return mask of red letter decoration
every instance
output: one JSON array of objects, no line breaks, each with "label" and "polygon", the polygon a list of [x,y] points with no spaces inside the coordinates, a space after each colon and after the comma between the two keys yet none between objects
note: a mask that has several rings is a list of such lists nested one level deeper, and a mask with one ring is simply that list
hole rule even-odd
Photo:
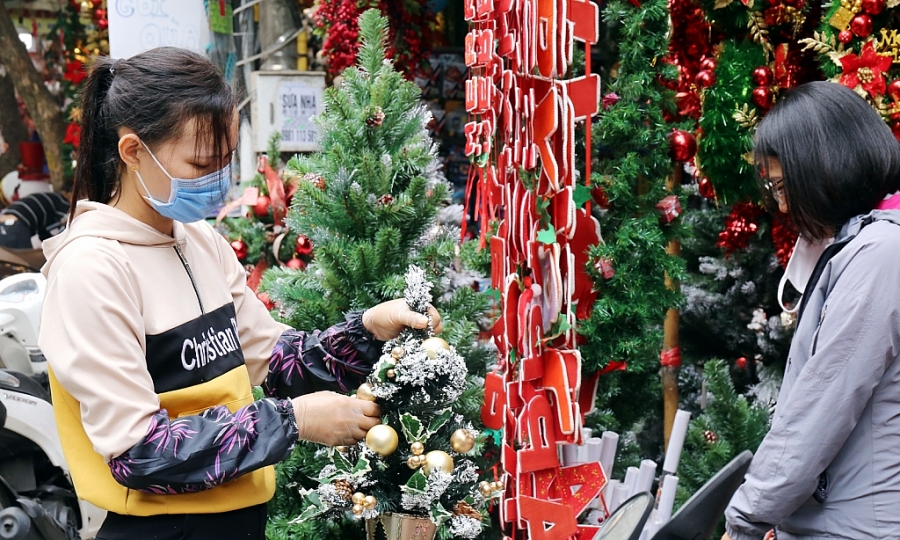
[{"label": "red letter decoration", "polygon": [[[476,208],[484,232],[498,225],[490,243],[492,262],[492,287],[501,294],[500,316],[492,333],[500,355],[498,371],[487,376],[482,416],[487,428],[502,428],[502,476],[507,484],[499,504],[504,537],[521,539],[524,532],[531,540],[563,540],[591,535],[589,529],[577,525],[576,516],[599,493],[606,481],[597,463],[561,469],[557,445],[582,442],[583,412],[592,407],[597,378],[591,376],[582,387],[581,358],[576,348],[576,323],[588,315],[596,295],[586,271],[588,247],[600,241],[599,228],[587,210],[576,207],[573,196],[576,187],[575,124],[589,119],[598,111],[600,80],[587,63],[583,77],[563,79],[572,61],[575,41],[585,43],[586,55],[598,38],[599,12],[596,3],[586,0],[464,0],[464,14],[472,26],[464,48],[471,78],[466,85],[466,108],[471,120],[465,127],[466,153],[474,161],[470,189],[477,185]],[[581,177],[590,178],[589,158]]]}]

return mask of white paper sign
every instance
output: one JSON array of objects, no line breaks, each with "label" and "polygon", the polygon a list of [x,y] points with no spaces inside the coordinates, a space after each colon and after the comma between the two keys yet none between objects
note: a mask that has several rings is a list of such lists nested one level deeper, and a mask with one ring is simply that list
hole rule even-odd
[{"label": "white paper sign", "polygon": [[111,58],[127,58],[150,49],[162,46],[173,46],[189,49],[202,54],[206,54],[210,41],[210,31],[203,0],[109,0],[108,10],[110,54]]},{"label": "white paper sign", "polygon": [[281,112],[281,127],[282,141],[288,146],[311,144],[316,142],[317,129],[311,118],[323,109],[323,93],[321,89],[298,82],[286,82],[281,84],[279,89],[278,106]]}]

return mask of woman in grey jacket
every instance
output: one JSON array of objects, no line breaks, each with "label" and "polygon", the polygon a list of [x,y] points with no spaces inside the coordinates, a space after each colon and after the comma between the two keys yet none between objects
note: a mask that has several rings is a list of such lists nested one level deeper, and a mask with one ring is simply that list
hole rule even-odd
[{"label": "woman in grey jacket", "polygon": [[766,536],[784,540],[900,538],[900,361],[900,196],[900,146],[878,114],[853,91],[836,83],[814,82],[795,88],[766,116],[757,131],[753,156],[774,205],[790,216],[807,242],[834,239],[819,259],[803,293],[799,317],[771,429],[757,451],[742,487],[736,492],[726,512],[728,539],[757,540]]}]

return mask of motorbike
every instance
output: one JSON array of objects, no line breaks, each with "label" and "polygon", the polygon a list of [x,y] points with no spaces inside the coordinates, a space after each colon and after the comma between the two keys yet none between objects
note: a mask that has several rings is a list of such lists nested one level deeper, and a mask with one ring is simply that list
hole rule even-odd
[{"label": "motorbike", "polygon": [[0,280],[0,369],[8,369],[33,376],[47,372],[47,363],[38,346],[38,339],[40,328],[40,315],[47,282],[45,277],[39,273],[21,273]]},{"label": "motorbike", "polygon": [[[731,461],[703,486],[652,536],[652,540],[710,540],[733,494],[742,484],[752,458],[752,452],[744,451]],[[639,540],[648,536],[643,530],[653,510],[655,499],[649,492],[642,492],[635,495],[626,501],[608,518],[595,536],[596,540]]]},{"label": "motorbike", "polygon": [[49,394],[41,383],[26,374],[0,369],[0,540],[85,540],[95,537],[107,513],[86,502],[76,498],[68,467],[62,452]]}]

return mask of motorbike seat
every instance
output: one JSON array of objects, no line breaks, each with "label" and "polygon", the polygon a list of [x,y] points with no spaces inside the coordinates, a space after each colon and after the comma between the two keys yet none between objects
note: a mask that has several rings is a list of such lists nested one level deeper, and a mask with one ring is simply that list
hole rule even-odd
[{"label": "motorbike seat", "polygon": [[39,381],[32,377],[16,371],[3,369],[1,371],[15,377],[19,382],[18,386],[12,385],[5,381],[3,377],[0,377],[0,389],[25,394],[45,401],[51,404],[51,397],[48,391],[43,387]]}]

